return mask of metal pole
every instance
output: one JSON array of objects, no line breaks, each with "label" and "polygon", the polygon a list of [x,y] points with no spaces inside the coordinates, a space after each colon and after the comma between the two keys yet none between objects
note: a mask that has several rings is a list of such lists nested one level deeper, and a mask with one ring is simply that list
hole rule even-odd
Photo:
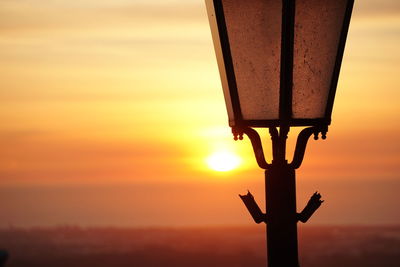
[{"label": "metal pole", "polygon": [[284,164],[272,164],[271,168],[265,172],[266,202],[267,226],[267,251],[268,267],[299,267],[298,258],[297,231],[296,197],[295,180],[295,170],[285,162]]},{"label": "metal pole", "polygon": [[287,163],[286,156],[286,143],[287,135],[289,131],[289,127],[281,126],[278,135],[274,129],[271,134],[273,145],[273,160],[271,165],[265,172],[265,182],[267,225],[267,249],[268,267],[275,267],[282,266],[287,267],[298,267],[297,222],[296,196],[295,173],[294,168]]}]

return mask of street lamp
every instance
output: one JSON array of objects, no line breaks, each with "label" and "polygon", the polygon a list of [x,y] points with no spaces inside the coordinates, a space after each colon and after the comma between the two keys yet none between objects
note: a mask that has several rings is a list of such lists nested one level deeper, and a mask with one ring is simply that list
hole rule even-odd
[{"label": "street lamp", "polygon": [[[324,140],[331,121],[332,108],[354,0],[206,0],[206,4],[229,120],[235,140],[243,138],[243,134],[247,135],[251,141],[258,165],[266,171],[266,214],[262,214],[250,193],[241,197],[256,222],[265,222],[267,226],[267,240],[268,266],[298,266],[297,231],[297,221],[305,222],[322,203],[319,193],[314,194],[301,214],[296,212],[295,169],[299,168],[303,159],[307,141],[312,134],[316,140],[320,133]],[[260,137],[253,127],[269,128],[272,141],[273,160],[269,164],[265,159]],[[286,159],[286,141],[289,130],[293,126],[308,127],[301,131],[297,139],[293,160],[289,163]]]}]

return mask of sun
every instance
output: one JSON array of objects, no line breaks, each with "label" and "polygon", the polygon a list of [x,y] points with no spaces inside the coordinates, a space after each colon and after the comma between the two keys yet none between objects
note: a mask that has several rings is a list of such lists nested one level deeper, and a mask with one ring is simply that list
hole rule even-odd
[{"label": "sun", "polygon": [[233,153],[228,151],[218,151],[209,156],[206,160],[207,165],[213,170],[220,172],[225,172],[230,171],[238,167],[241,163],[241,158]]}]

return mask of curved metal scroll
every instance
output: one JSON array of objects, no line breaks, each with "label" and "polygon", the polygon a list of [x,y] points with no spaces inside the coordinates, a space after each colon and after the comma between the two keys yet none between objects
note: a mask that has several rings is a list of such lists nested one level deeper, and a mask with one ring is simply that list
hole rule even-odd
[{"label": "curved metal scroll", "polygon": [[313,133],[314,135],[314,139],[316,140],[318,139],[318,135],[321,131],[322,135],[322,139],[326,139],[326,137],[327,127],[310,127],[302,130],[299,135],[297,139],[295,150],[292,162],[290,163],[290,167],[291,166],[295,169],[299,168],[303,160],[307,143],[309,138]]},{"label": "curved metal scroll", "polygon": [[[314,126],[315,127],[304,128],[300,133],[297,139],[295,150],[292,162],[288,165],[295,169],[299,168],[303,160],[307,143],[310,136],[314,134],[314,139],[317,140],[320,132],[322,135],[322,139],[326,139],[327,126],[320,127]],[[243,140],[243,134],[246,134],[249,138],[251,142],[258,166],[263,169],[268,169],[272,166],[266,161],[260,137],[257,131],[249,127],[232,127],[232,131],[235,140]],[[281,148],[279,145],[279,139],[283,137],[279,135],[277,129],[274,127],[270,127],[269,129],[272,140],[273,146],[273,160],[279,159],[278,158],[281,153],[284,160],[284,154],[281,150],[285,150],[285,147]]]},{"label": "curved metal scroll", "polygon": [[239,139],[242,140],[243,138],[243,134],[246,134],[249,138],[251,142],[258,166],[263,169],[268,169],[271,165],[267,163],[264,154],[260,137],[257,131],[251,128],[247,127],[242,127],[238,128],[233,126],[232,131],[235,140]]}]

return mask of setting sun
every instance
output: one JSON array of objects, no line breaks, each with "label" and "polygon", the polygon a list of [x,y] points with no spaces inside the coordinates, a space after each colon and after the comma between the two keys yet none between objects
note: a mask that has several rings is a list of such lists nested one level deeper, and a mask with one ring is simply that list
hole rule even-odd
[{"label": "setting sun", "polygon": [[225,151],[219,151],[209,156],[206,160],[208,166],[213,170],[221,172],[224,172],[232,170],[236,168],[240,165],[241,161],[240,157],[231,152]]}]

